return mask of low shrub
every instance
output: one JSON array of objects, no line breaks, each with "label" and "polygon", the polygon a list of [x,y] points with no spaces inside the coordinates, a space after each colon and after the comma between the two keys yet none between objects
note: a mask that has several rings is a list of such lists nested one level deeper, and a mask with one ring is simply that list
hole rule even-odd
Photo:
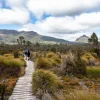
[{"label": "low shrub", "polygon": [[33,91],[34,93],[38,93],[38,91],[42,91],[42,93],[50,92],[54,92],[54,91],[58,85],[58,77],[56,75],[49,71],[43,70],[37,70],[37,71],[33,73],[33,77],[32,81]]},{"label": "low shrub", "polygon": [[66,100],[100,100],[100,95],[93,91],[83,90],[76,90],[72,92],[71,92],[66,96]]},{"label": "low shrub", "polygon": [[100,78],[100,68],[98,67],[87,67],[87,76],[90,78]]},{"label": "low shrub", "polygon": [[41,57],[43,58],[38,58],[36,62],[36,67],[40,69],[49,69],[53,66],[52,65],[49,59],[47,58]]},{"label": "low shrub", "polygon": [[26,64],[24,62],[19,59],[9,59],[6,57],[0,56],[0,75],[5,74],[12,76],[18,76],[21,71],[21,67],[22,67]]}]

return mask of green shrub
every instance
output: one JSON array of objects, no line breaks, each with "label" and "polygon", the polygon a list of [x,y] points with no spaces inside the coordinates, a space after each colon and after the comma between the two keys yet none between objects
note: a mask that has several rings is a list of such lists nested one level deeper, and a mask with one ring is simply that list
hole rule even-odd
[{"label": "green shrub", "polygon": [[40,69],[49,69],[53,66],[52,65],[48,58],[47,58],[41,57],[43,58],[38,58],[36,62],[36,67]]},{"label": "green shrub", "polygon": [[100,68],[98,67],[87,67],[87,76],[90,78],[100,78]]},{"label": "green shrub", "polygon": [[93,91],[83,90],[76,90],[72,92],[71,92],[67,95],[66,96],[66,100],[100,100],[100,95],[97,93]]},{"label": "green shrub", "polygon": [[16,51],[12,54],[14,54],[14,58],[19,58],[19,53],[20,52]]},{"label": "green shrub", "polygon": [[5,99],[6,87],[6,85],[2,84],[0,84],[0,99],[3,100]]},{"label": "green shrub", "polygon": [[84,61],[80,58],[80,57],[75,60],[75,65],[73,69],[73,74],[78,75],[76,74],[82,75],[86,75],[86,65]]},{"label": "green shrub", "polygon": [[56,75],[49,71],[43,70],[37,70],[37,71],[33,73],[33,77],[32,81],[33,89],[34,93],[36,93],[40,90],[44,93],[53,91],[53,93],[56,88],[58,84],[58,77]]},{"label": "green shrub", "polygon": [[97,53],[96,54],[99,58],[100,56],[100,49],[98,48],[92,48],[91,52]]}]

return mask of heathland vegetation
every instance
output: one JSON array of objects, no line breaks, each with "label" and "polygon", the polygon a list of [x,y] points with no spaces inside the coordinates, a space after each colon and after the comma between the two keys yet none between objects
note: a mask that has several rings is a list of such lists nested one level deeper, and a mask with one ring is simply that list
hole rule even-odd
[{"label": "heathland vegetation", "polygon": [[[6,100],[10,94],[11,94],[14,87],[18,78],[23,75],[24,75],[25,64],[24,59],[20,56],[21,57],[17,57],[20,55],[15,55],[15,53],[13,54],[9,52],[9,54],[6,54],[0,55],[0,92],[1,100],[2,100]],[[5,95],[5,99],[4,99],[4,95]]]},{"label": "heathland vegetation", "polygon": [[[24,50],[26,46],[30,49],[31,53],[31,60],[34,61],[35,69],[35,71],[32,76],[32,86],[33,94],[38,98],[41,100],[100,100],[100,50],[100,45],[98,41],[98,38],[94,32],[89,39],[89,43],[85,44],[69,44],[71,45],[65,44],[44,44],[36,43],[34,44],[30,43],[30,45],[26,45],[19,40],[18,39],[18,44],[14,45],[11,45],[1,44],[0,47],[0,88],[4,88],[4,86],[6,90],[4,95],[8,96],[10,95],[15,84],[18,78],[24,74],[25,63],[23,59],[23,50]],[[21,39],[24,40],[24,39],[25,38]]]}]

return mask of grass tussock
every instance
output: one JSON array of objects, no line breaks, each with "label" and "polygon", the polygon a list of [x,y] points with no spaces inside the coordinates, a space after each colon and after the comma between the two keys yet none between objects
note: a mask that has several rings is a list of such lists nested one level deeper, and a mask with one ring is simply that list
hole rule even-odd
[{"label": "grass tussock", "polygon": [[86,53],[82,56],[82,60],[84,60],[86,64],[90,65],[88,64],[90,64],[94,65],[92,64],[95,63],[96,59],[91,53]]},{"label": "grass tussock", "polygon": [[54,91],[54,90],[57,86],[58,82],[58,77],[50,71],[42,70],[37,70],[37,71],[33,73],[32,83],[33,87],[34,94],[35,92],[36,94],[39,90],[43,92],[44,93]]},{"label": "grass tussock", "polygon": [[47,53],[47,58],[51,58],[56,56],[56,54],[52,52],[48,52],[50,53]]},{"label": "grass tussock", "polygon": [[83,90],[76,90],[74,91],[69,93],[67,96],[66,100],[100,100],[100,95],[93,91]]},{"label": "grass tussock", "polygon": [[40,69],[50,69],[52,66],[51,62],[46,58],[42,57],[43,58],[38,58],[36,62],[36,67]]},{"label": "grass tussock", "polygon": [[56,63],[61,64],[61,59],[55,56],[55,57],[52,58]]},{"label": "grass tussock", "polygon": [[95,57],[90,53],[86,53],[82,56],[88,59],[91,59],[89,58],[95,59]]},{"label": "grass tussock", "polygon": [[35,62],[35,64],[36,68],[41,69],[45,69],[46,70],[51,69],[55,67],[60,67],[61,63],[61,58],[59,58],[56,54],[52,52],[49,52],[41,56],[41,53],[40,56],[36,57]]},{"label": "grass tussock", "polygon": [[100,67],[87,67],[87,76],[90,78],[100,78]]}]

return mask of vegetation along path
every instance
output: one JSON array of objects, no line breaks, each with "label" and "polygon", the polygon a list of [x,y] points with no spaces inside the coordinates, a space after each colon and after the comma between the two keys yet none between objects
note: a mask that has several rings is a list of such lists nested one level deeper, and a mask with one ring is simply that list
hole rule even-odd
[{"label": "vegetation along path", "polygon": [[12,94],[9,98],[9,100],[36,100],[35,96],[32,95],[32,83],[31,85],[32,79],[32,74],[34,71],[34,66],[32,61],[26,61],[27,65],[25,72],[26,70],[26,72],[24,76],[19,78],[19,80],[17,82]]}]

